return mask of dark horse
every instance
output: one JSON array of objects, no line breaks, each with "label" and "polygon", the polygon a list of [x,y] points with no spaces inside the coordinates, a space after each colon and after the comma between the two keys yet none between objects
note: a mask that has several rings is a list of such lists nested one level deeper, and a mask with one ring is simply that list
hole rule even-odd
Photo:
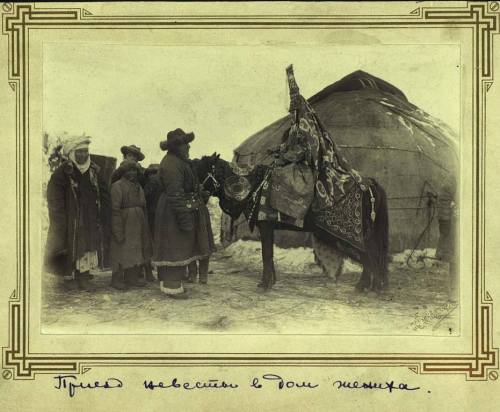
[{"label": "dark horse", "polygon": [[[274,230],[291,230],[312,232],[316,237],[342,254],[347,255],[362,264],[363,272],[356,286],[357,291],[369,288],[376,291],[380,291],[388,287],[387,275],[388,245],[388,219],[386,195],[384,190],[375,180],[370,179],[370,190],[363,191],[363,221],[365,248],[363,252],[354,250],[338,239],[315,226],[310,211],[306,216],[303,229],[282,222],[261,220],[254,222],[259,229],[262,248],[263,270],[263,276],[259,286],[269,290],[276,281],[276,277],[273,258],[274,238]],[[199,178],[204,188],[219,199],[219,204],[222,210],[234,219],[244,213],[247,219],[257,211],[250,212],[252,208],[257,207],[252,200],[252,194],[259,190],[259,186],[269,166],[258,165],[245,177],[250,183],[250,193],[243,201],[229,199],[223,187],[228,179],[236,175],[229,162],[222,159],[215,153],[210,156],[205,156],[198,160],[193,160]],[[375,200],[374,204],[375,222],[371,220],[371,192]]]}]

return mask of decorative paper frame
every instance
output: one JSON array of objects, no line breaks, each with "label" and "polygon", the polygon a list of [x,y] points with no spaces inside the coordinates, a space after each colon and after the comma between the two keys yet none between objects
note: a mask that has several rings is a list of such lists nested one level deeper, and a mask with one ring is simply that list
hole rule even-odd
[{"label": "decorative paper frame", "polygon": [[[3,40],[9,42],[8,82],[16,98],[16,137],[17,159],[16,181],[17,203],[17,286],[9,300],[9,340],[3,350],[3,378],[32,379],[39,373],[83,373],[91,367],[117,365],[129,366],[188,365],[248,366],[255,365],[310,366],[406,366],[416,373],[464,373],[467,379],[482,380],[498,378],[498,350],[493,343],[493,300],[484,286],[485,238],[485,181],[484,176],[486,95],[493,82],[493,42],[500,29],[500,5],[495,2],[469,2],[466,7],[419,7],[407,15],[316,15],[226,16],[143,16],[135,15],[117,16],[95,15],[85,9],[76,7],[57,8],[53,3],[49,9],[42,4],[6,3],[2,4]],[[178,356],[174,354],[91,354],[67,355],[32,353],[30,349],[28,302],[29,272],[28,199],[28,164],[26,154],[29,138],[29,77],[27,71],[29,56],[28,32],[33,28],[50,30],[56,28],[69,30],[80,27],[113,29],[142,28],[166,29],[171,28],[212,28],[300,27],[305,28],[327,27],[336,29],[359,27],[381,28],[426,27],[458,27],[471,29],[475,70],[473,90],[474,98],[473,108],[474,192],[475,224],[473,236],[473,332],[472,353],[436,354],[351,354],[329,356],[310,354],[263,355],[245,354],[194,356]]]}]

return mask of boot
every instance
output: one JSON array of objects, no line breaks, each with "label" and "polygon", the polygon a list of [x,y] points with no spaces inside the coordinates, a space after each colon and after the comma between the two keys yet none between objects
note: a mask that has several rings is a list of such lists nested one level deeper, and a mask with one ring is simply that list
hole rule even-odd
[{"label": "boot", "polygon": [[76,272],[76,279],[78,287],[80,290],[90,292],[94,290],[94,288],[89,279],[89,273],[87,272],[79,273],[81,272]]},{"label": "boot", "polygon": [[197,263],[195,260],[188,265],[188,269],[187,274],[185,277],[185,281],[188,283],[195,283],[197,278],[198,270]]},{"label": "boot", "polygon": [[208,276],[209,260],[210,259],[206,258],[199,261],[199,283],[202,284],[207,284],[208,280]]},{"label": "boot", "polygon": [[153,274],[151,262],[149,262],[144,265],[145,277],[147,282],[153,282],[156,280]]},{"label": "boot", "polygon": [[189,296],[187,292],[185,290],[183,293],[175,294],[166,294],[169,298],[177,300],[185,300],[189,299]]},{"label": "boot", "polygon": [[111,285],[114,289],[121,290],[127,290],[128,288],[125,282],[124,281],[124,274],[122,270],[120,270],[116,272],[112,272],[112,276]]},{"label": "boot", "polygon": [[161,291],[167,295],[170,298],[178,300],[184,300],[190,298],[186,291],[183,287],[182,282],[183,277],[186,272],[186,266],[179,266],[177,267],[171,267],[165,268],[160,286]]},{"label": "boot", "polygon": [[58,285],[61,291],[70,292],[71,292],[75,291],[79,289],[76,279],[65,277],[61,279],[59,284]]},{"label": "boot", "polygon": [[185,300],[189,298],[189,295],[185,289],[180,293],[174,293],[176,294],[168,293],[168,291],[164,286],[164,282],[162,281],[160,281],[160,290],[168,297],[177,300]]},{"label": "boot", "polygon": [[147,283],[144,278],[139,278],[138,274],[138,270],[137,267],[132,267],[134,268],[129,268],[124,270],[125,274],[125,283],[129,286],[142,287],[146,285]]}]

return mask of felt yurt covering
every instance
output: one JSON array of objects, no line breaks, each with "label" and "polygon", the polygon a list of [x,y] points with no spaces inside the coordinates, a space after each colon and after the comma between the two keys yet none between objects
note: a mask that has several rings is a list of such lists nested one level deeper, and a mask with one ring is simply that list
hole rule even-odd
[{"label": "felt yurt covering", "polygon": [[[395,252],[415,248],[436,247],[438,238],[438,213],[436,200],[445,176],[450,173],[458,176],[458,139],[454,132],[446,125],[409,102],[403,92],[387,82],[362,71],[356,71],[327,87],[308,99],[342,152],[352,166],[365,176],[375,178],[387,191],[389,212],[390,251]],[[246,139],[234,152],[234,162],[240,165],[268,164],[273,160],[267,150],[277,147],[281,142],[285,131],[291,124],[290,116],[285,116]],[[227,215],[222,217],[221,240],[226,243],[241,239],[258,239],[258,230],[251,234],[243,216],[233,222]],[[311,238],[310,234],[288,231],[278,231],[275,236],[276,244],[282,247],[295,247],[310,244]]]}]

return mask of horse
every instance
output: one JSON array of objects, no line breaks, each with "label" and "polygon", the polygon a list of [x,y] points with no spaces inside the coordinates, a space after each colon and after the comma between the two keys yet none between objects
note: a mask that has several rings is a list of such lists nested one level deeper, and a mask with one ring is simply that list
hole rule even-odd
[{"label": "horse", "polygon": [[[355,288],[359,291],[370,289],[380,293],[388,288],[388,219],[387,198],[383,187],[371,178],[366,180],[370,183],[369,190],[364,190],[362,203],[363,233],[365,246],[364,251],[354,251],[344,245],[341,240],[326,232],[315,225],[311,211],[307,212],[302,229],[279,221],[259,220],[255,222],[260,234],[263,268],[262,278],[258,286],[267,290],[272,288],[276,281],[276,275],[273,256],[274,242],[274,230],[288,230],[312,232],[316,238],[342,256],[347,255],[362,265],[363,270]],[[225,183],[231,178],[237,176],[230,163],[220,158],[219,154],[215,153],[210,156],[204,156],[200,159],[193,160],[198,177],[204,190],[208,191],[210,195],[218,198],[221,209],[232,218],[236,220],[243,212],[247,218],[259,212],[251,209],[260,206],[251,200],[262,184],[264,177],[270,170],[270,166],[256,165],[245,177],[250,184],[249,194],[243,199],[228,198],[225,188]]]}]

